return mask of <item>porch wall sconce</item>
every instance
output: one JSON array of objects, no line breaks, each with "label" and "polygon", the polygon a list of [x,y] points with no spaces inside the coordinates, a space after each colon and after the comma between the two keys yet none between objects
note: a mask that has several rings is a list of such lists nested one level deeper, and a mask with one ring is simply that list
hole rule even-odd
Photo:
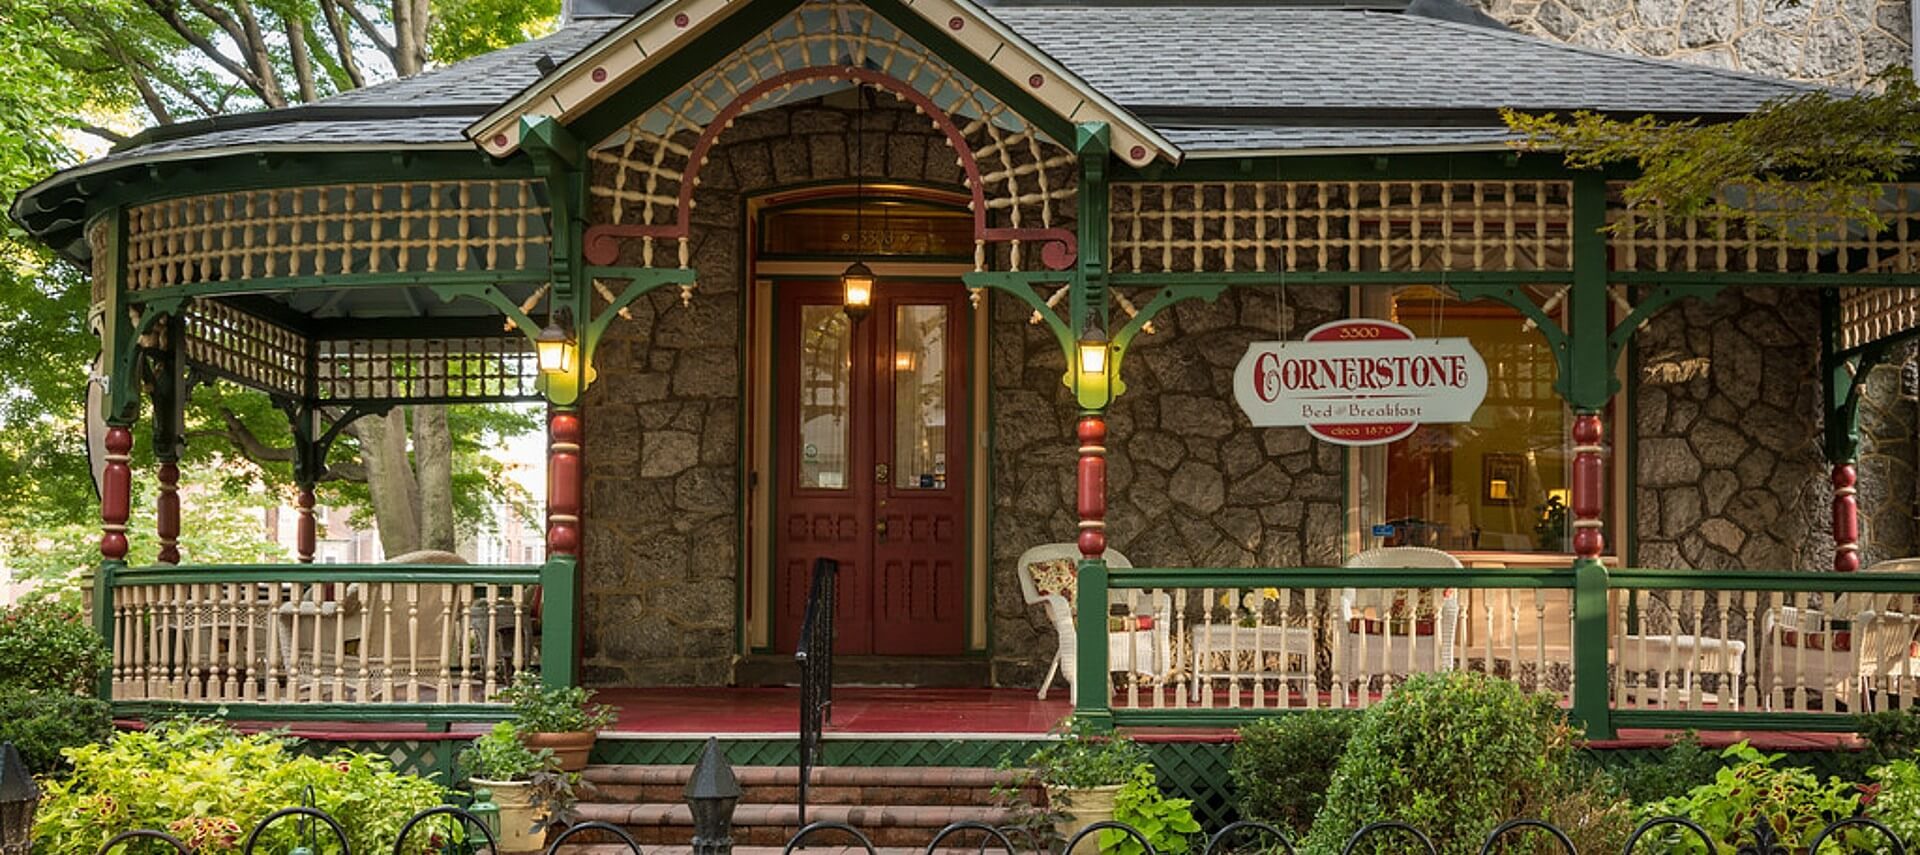
[{"label": "porch wall sconce", "polygon": [[1110,339],[1096,316],[1090,316],[1076,344],[1076,373],[1075,392],[1079,403],[1086,409],[1102,409],[1110,402],[1112,387],[1110,373],[1112,349]]},{"label": "porch wall sconce", "polygon": [[570,314],[562,307],[553,312],[546,327],[541,330],[536,339],[537,358],[539,370],[546,374],[564,374],[570,372],[573,367],[576,344],[572,329]]},{"label": "porch wall sconce", "polygon": [[857,322],[866,316],[871,309],[876,277],[870,268],[862,262],[855,261],[846,269],[841,278],[844,293],[843,302],[843,309],[850,319]]},{"label": "porch wall sconce", "polygon": [[0,855],[28,855],[32,846],[32,828],[40,796],[37,785],[27,770],[19,752],[11,742],[0,744]]}]

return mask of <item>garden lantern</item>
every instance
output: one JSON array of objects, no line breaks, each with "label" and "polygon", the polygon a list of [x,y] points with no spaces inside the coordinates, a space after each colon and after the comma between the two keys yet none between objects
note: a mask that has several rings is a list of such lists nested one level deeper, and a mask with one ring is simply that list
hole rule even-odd
[{"label": "garden lantern", "polygon": [[26,855],[31,851],[33,823],[40,795],[37,785],[26,769],[20,754],[12,743],[0,744],[0,855]]},{"label": "garden lantern", "polygon": [[741,791],[731,767],[722,754],[715,738],[710,737],[684,791],[685,799],[692,812],[694,828],[692,843],[693,855],[725,855],[733,850],[730,834],[732,819]]},{"label": "garden lantern", "polygon": [[491,790],[476,788],[473,792],[473,801],[466,811],[477,820],[497,839],[500,833],[500,810],[498,805],[493,802]]},{"label": "garden lantern", "polygon": [[547,374],[563,374],[571,371],[574,355],[575,343],[566,309],[559,309],[551,315],[547,326],[541,330],[536,339],[537,360],[540,371]]},{"label": "garden lantern", "polygon": [[843,309],[850,319],[858,321],[868,313],[871,307],[876,277],[872,270],[862,262],[856,261],[847,267],[841,278],[844,294]]}]

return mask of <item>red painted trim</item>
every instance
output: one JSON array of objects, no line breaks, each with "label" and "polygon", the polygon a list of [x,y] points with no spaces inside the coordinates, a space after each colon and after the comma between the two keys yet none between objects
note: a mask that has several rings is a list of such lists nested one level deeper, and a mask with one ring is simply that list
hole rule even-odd
[{"label": "red painted trim", "polygon": [[1089,559],[1101,558],[1106,550],[1105,518],[1106,510],[1106,471],[1105,444],[1107,429],[1104,418],[1098,415],[1086,415],[1079,421],[1076,433],[1080,444],[1077,471],[1077,507],[1080,523],[1080,529],[1077,541],[1083,556]]},{"label": "red painted trim", "polygon": [[109,427],[105,439],[106,457],[101,494],[103,531],[100,546],[103,558],[114,561],[124,560],[130,548],[125,528],[129,518],[131,477],[129,462],[133,441],[132,431],[126,426],[114,425]]},{"label": "red painted trim", "polygon": [[317,540],[315,509],[316,501],[313,487],[309,485],[302,485],[299,490],[297,501],[298,514],[297,527],[297,550],[299,563],[310,564],[314,562]]},{"label": "red painted trim", "polygon": [[1573,467],[1570,502],[1574,523],[1573,549],[1579,558],[1598,558],[1604,550],[1605,542],[1602,524],[1606,471],[1601,445],[1604,438],[1602,419],[1598,413],[1580,413],[1575,416],[1572,433],[1576,451]]},{"label": "red painted trim", "polygon": [[1042,260],[1052,270],[1065,270],[1077,260],[1077,235],[1067,229],[995,228],[988,226],[984,184],[976,157],[953,119],[927,96],[906,83],[876,70],[844,66],[816,66],[789,71],[763,81],[735,98],[710,121],[691,151],[680,185],[674,224],[603,224],[590,227],[584,235],[583,254],[590,263],[606,265],[617,263],[621,239],[641,237],[680,240],[689,236],[694,192],[700,173],[720,135],[751,105],[773,92],[816,79],[850,79],[894,93],[922,111],[946,137],[958,157],[972,201],[976,240],[990,242],[1019,241],[1043,241]]},{"label": "red painted trim", "polygon": [[1858,546],[1860,533],[1857,491],[1857,470],[1852,462],[1834,465],[1831,482],[1834,489],[1832,503],[1832,535],[1835,542],[1834,566],[1835,572],[1853,572],[1860,569],[1861,561]]},{"label": "red painted trim", "polygon": [[156,503],[156,534],[159,544],[157,559],[161,564],[179,564],[181,556],[178,546],[181,506],[178,490],[179,468],[174,461],[162,461],[157,468],[157,479],[159,483],[159,492]]},{"label": "red painted trim", "polygon": [[581,444],[583,435],[580,415],[576,410],[555,408],[549,416],[550,445],[549,450],[548,514],[547,538],[549,555],[578,556],[580,552],[581,476]]}]

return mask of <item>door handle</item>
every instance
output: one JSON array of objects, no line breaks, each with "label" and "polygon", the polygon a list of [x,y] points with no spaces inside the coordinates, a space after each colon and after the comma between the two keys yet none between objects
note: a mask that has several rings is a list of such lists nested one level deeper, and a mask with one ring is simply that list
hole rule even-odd
[{"label": "door handle", "polygon": [[888,482],[890,469],[887,463],[880,463],[875,465],[875,482],[884,484]]},{"label": "door handle", "polygon": [[885,541],[888,531],[888,525],[886,520],[883,518],[876,522],[875,531],[877,538],[882,541]]}]

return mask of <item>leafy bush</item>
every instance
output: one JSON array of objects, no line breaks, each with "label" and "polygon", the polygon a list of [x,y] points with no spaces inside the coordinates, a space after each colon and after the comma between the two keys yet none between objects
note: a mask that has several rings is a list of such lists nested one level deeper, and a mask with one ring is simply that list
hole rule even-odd
[{"label": "leafy bush", "polygon": [[[1819,831],[1832,822],[1854,815],[1861,799],[1856,787],[1836,777],[1823,782],[1813,772],[1800,768],[1777,766],[1784,754],[1764,754],[1741,741],[1722,754],[1735,764],[1719,770],[1711,782],[1695,787],[1685,795],[1641,805],[1642,817],[1684,816],[1698,824],[1728,851],[1751,840],[1757,826],[1765,824],[1789,851],[1804,851]],[[1696,837],[1671,834],[1669,838],[1687,852],[1701,849]]]},{"label": "leafy bush", "polygon": [[1122,785],[1132,780],[1138,767],[1149,762],[1146,749],[1123,735],[1100,732],[1080,720],[1070,718],[1054,731],[1060,738],[1029,755],[1027,764],[1046,786],[1069,789],[1083,789],[1102,786]]},{"label": "leafy bush", "polygon": [[18,605],[0,614],[0,686],[19,686],[44,691],[60,690],[80,694],[92,694],[97,676],[109,660],[105,645],[79,611],[56,602],[35,602]]},{"label": "leafy bush", "polygon": [[528,781],[537,773],[554,769],[558,762],[550,749],[530,750],[520,741],[513,722],[503,721],[495,724],[489,732],[475,739],[459,756],[459,763],[471,778],[492,781]]},{"label": "leafy bush", "polygon": [[[1131,777],[1114,796],[1114,820],[1134,826],[1158,854],[1183,855],[1191,849],[1194,836],[1202,831],[1192,814],[1190,799],[1166,797],[1158,787],[1156,777],[1150,764],[1137,765]],[[1119,829],[1103,829],[1097,836],[1102,855],[1145,855],[1147,850],[1135,837]]]},{"label": "leafy bush", "polygon": [[499,693],[498,698],[511,706],[516,728],[521,733],[550,733],[599,731],[614,721],[615,711],[611,706],[592,703],[594,691],[581,687],[546,688],[538,675],[528,671],[521,671],[509,687]]},{"label": "leafy bush", "polygon": [[1266,821],[1304,836],[1321,806],[1335,767],[1359,721],[1359,714],[1338,710],[1316,710],[1260,720],[1240,728],[1238,744],[1233,748],[1231,773],[1241,817]]},{"label": "leafy bush", "polygon": [[104,741],[113,733],[108,703],[96,699],[60,692],[41,692],[18,686],[0,685],[0,742],[12,742],[20,751],[29,771],[39,776],[68,767],[61,753],[66,749]]},{"label": "leafy bush", "polygon": [[1622,796],[1636,803],[1652,802],[1684,795],[1696,787],[1712,780],[1716,771],[1722,766],[1719,753],[1706,748],[1699,743],[1697,733],[1689,730],[1661,752],[1657,760],[1632,762],[1610,771]]},{"label": "leafy bush", "polygon": [[[1526,694],[1514,684],[1475,672],[1417,675],[1363,715],[1335,769],[1332,783],[1305,845],[1310,853],[1338,853],[1352,833],[1377,820],[1398,820],[1426,831],[1442,854],[1477,853],[1486,835],[1507,818],[1537,816],[1562,825],[1584,851],[1619,850],[1618,842],[1605,846],[1607,837],[1625,838],[1625,812],[1605,810],[1607,801],[1593,777],[1574,760],[1578,740],[1551,696]],[[1406,843],[1381,834],[1362,843],[1355,851],[1372,854]],[[1509,844],[1523,847],[1539,844],[1538,834],[1518,834]]]},{"label": "leafy bush", "polygon": [[[182,720],[159,723],[146,732],[122,732],[106,744],[82,746],[67,751],[74,770],[69,778],[46,781],[35,825],[36,851],[45,855],[90,855],[115,834],[137,828],[165,829],[181,837],[201,855],[237,853],[248,831],[273,811],[305,803],[310,790],[318,807],[334,816],[347,829],[353,852],[391,852],[400,826],[416,812],[443,802],[446,791],[432,781],[396,773],[384,758],[342,751],[323,759],[292,754],[286,741],[271,735],[240,735],[222,725],[204,721]],[[263,839],[262,851],[285,851],[296,843],[294,822],[275,826]],[[417,855],[436,852],[440,843],[423,834],[417,840]]]},{"label": "leafy bush", "polygon": [[1913,841],[1920,841],[1920,765],[1909,759],[1901,759],[1872,770],[1870,774],[1878,790],[1867,814],[1886,825],[1911,847]]}]

